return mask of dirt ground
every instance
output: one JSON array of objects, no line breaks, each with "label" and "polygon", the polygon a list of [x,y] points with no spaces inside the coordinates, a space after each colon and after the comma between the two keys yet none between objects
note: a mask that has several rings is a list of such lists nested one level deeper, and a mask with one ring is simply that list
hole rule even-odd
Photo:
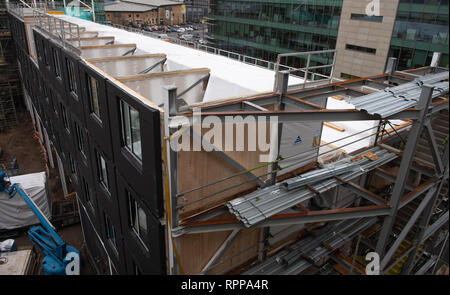
[{"label": "dirt ground", "polygon": [[[19,125],[11,130],[0,132],[0,147],[3,152],[2,159],[7,159],[16,156],[19,167],[19,174],[26,174],[46,171],[45,158],[44,151],[39,142],[35,134],[31,118],[27,110],[18,113]],[[82,263],[81,274],[86,275],[95,274],[93,267],[89,264],[84,246],[84,240],[80,223],[79,223],[57,230],[60,237],[69,245],[71,245],[81,251],[81,257]],[[51,169],[48,164],[48,180],[49,199],[52,201],[65,199],[64,197],[57,167]],[[32,245],[25,231],[20,233],[20,236],[14,238],[18,249],[25,248],[30,248]],[[69,192],[72,191],[69,183]],[[55,156],[55,165],[57,165]]]}]

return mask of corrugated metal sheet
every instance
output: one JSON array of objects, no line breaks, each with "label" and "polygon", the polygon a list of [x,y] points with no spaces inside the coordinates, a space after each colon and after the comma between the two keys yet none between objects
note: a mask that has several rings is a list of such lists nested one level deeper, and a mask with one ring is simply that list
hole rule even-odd
[{"label": "corrugated metal sheet", "polygon": [[346,100],[350,103],[354,105],[357,110],[363,110],[370,114],[378,115],[384,118],[402,111],[417,105],[419,100],[423,84],[434,86],[433,99],[449,92],[449,83],[444,81],[449,79],[449,71],[438,73],[439,74],[429,74],[417,79],[412,82],[406,83],[396,87],[390,88],[363,96]]},{"label": "corrugated metal sheet", "polygon": [[[255,224],[298,204],[313,197],[315,194],[304,185],[296,189],[288,190],[283,188],[283,182],[277,184],[254,192],[246,196],[235,199],[227,203],[228,210],[235,215],[239,220],[243,222],[246,227],[250,227]],[[359,165],[359,169],[350,171],[340,175],[341,178],[348,181],[357,177],[391,161],[398,156],[385,150],[376,147],[370,150],[375,153],[379,158],[374,161],[364,158],[354,163]],[[330,178],[313,183],[309,183],[314,190],[320,193],[330,190],[341,184],[332,176]]]},{"label": "corrugated metal sheet", "polygon": [[[345,220],[330,223],[325,227],[314,232],[314,237],[309,236],[290,246],[288,250],[283,250],[277,254],[268,259],[264,262],[255,266],[243,273],[243,275],[297,275],[314,264],[319,265],[323,262],[323,258],[327,257],[332,251],[342,246],[360,232],[364,230],[376,222],[378,218],[366,218]],[[325,247],[324,243],[333,248],[331,250]]]}]

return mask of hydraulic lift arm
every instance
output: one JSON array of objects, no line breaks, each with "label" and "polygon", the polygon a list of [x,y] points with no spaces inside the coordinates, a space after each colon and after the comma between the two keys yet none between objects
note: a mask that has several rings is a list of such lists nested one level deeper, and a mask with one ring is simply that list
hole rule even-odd
[{"label": "hydraulic lift arm", "polygon": [[39,220],[41,225],[29,227],[28,233],[30,240],[37,249],[42,252],[45,256],[42,262],[44,274],[49,275],[79,274],[80,264],[80,252],[75,248],[65,243],[56,232],[53,226],[37,205],[20,186],[18,183],[12,184],[7,180],[7,176],[5,172],[0,172],[0,191],[8,192],[8,197],[12,198],[18,193],[30,207]]}]

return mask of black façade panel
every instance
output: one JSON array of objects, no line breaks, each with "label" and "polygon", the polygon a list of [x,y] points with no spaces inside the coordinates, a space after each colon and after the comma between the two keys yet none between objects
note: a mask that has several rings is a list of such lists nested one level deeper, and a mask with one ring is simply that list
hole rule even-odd
[{"label": "black fa\u00e7ade panel", "polygon": [[[111,132],[115,163],[118,169],[130,186],[134,188],[137,193],[145,197],[144,201],[156,217],[158,218],[163,216],[162,162],[161,155],[161,147],[160,112],[143,103],[140,99],[135,97],[129,93],[108,81],[107,84],[108,104],[111,123]],[[141,141],[142,160],[138,160],[125,146],[122,138],[121,101],[123,101],[136,110],[139,114],[140,135]]]},{"label": "black fa\u00e7ade panel", "polygon": [[[117,182],[119,203],[121,208],[122,228],[124,243],[127,255],[127,274],[147,274],[158,275],[166,274],[165,251],[165,242],[164,227],[160,224],[159,220],[154,217],[147,205],[143,202],[143,198],[136,193],[127,183],[121,175],[117,172]],[[137,204],[139,208],[145,212],[146,219],[145,226],[141,226],[141,228],[137,230],[132,227],[131,212],[133,204]],[[146,228],[146,231],[141,229]]]},{"label": "black fa\u00e7ade panel", "polygon": [[61,93],[65,93],[65,87],[63,70],[64,66],[62,55],[62,50],[61,46],[52,40],[49,40],[48,44],[50,57],[50,72],[48,78],[52,83],[57,90]]},{"label": "black fa\u00e7ade panel", "polygon": [[[85,99],[84,107],[86,126],[89,132],[103,148],[103,150],[107,156],[112,161],[114,161],[110,128],[110,121],[108,109],[108,103],[106,93],[106,83],[107,79],[101,74],[90,67],[82,61],[79,63],[79,70],[82,87],[83,96]],[[95,97],[97,97],[97,101],[95,101]]]},{"label": "black fa\u00e7ade panel", "polygon": [[85,126],[84,109],[84,100],[83,93],[81,88],[81,84],[79,72],[78,68],[79,68],[80,57],[74,53],[66,50],[61,50],[62,68],[61,68],[63,75],[62,79],[64,83],[65,89],[65,98],[67,105],[70,109],[70,111],[76,115],[81,121],[84,127]]}]

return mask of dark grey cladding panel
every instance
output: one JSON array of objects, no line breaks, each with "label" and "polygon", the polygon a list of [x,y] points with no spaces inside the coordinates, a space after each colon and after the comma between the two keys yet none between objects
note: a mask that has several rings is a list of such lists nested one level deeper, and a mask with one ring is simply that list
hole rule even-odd
[{"label": "dark grey cladding panel", "polygon": [[78,196],[86,209],[87,213],[95,228],[99,233],[101,230],[99,216],[100,216],[99,209],[99,203],[97,199],[94,183],[94,179],[91,170],[84,169],[83,166],[78,163],[78,177],[80,181],[80,186],[77,192]]},{"label": "dark grey cladding panel", "polygon": [[[136,192],[145,197],[144,201],[149,208],[157,218],[162,217],[164,213],[163,208],[162,171],[161,147],[160,112],[144,104],[137,98],[120,88],[110,81],[107,84],[108,104],[111,123],[111,132],[115,163],[118,169],[125,180]],[[120,100],[123,100],[139,112],[140,132],[141,140],[142,160],[140,161],[125,148],[122,139],[122,132],[120,108]]]},{"label": "dark grey cladding panel", "polygon": [[[121,227],[120,222],[117,222],[113,216],[114,212],[110,210],[110,208],[99,203],[99,216],[101,232],[101,236],[105,246],[107,252],[113,263],[117,269],[120,274],[126,274],[126,260],[124,248],[124,243],[123,236],[121,232]],[[116,240],[116,247],[112,242],[112,240],[108,238],[106,222],[105,216],[108,216],[111,223],[114,228],[115,232]]]},{"label": "dark grey cladding panel", "polygon": [[[111,213],[110,217],[115,220],[116,224],[120,224],[120,212],[118,202],[117,190],[116,181],[116,168],[113,162],[111,162],[103,151],[102,146],[97,143],[91,136],[89,139],[90,143],[89,147],[91,160],[92,164],[92,175],[94,186],[97,196],[99,203],[99,208],[107,207],[110,213]],[[105,160],[107,168],[107,176],[108,188],[107,190],[100,181],[100,177],[101,173],[99,166],[99,155]]]},{"label": "dark grey cladding panel", "polygon": [[[54,40],[49,40],[48,47],[49,45],[49,53],[51,57],[50,63],[51,69],[48,79],[51,81],[55,88],[57,88],[60,93],[65,93],[64,73],[63,75],[64,67],[62,52],[63,50],[60,45],[53,41]],[[57,75],[58,69],[57,71],[57,66],[59,66],[59,76]]]},{"label": "dark grey cladding panel", "polygon": [[36,49],[39,51],[38,59],[38,63],[41,73],[48,79],[53,76],[52,75],[52,70],[51,66],[52,64],[51,60],[52,60],[51,54],[50,41],[43,35],[39,32],[33,29],[33,33],[35,38],[35,45],[40,49]]},{"label": "dark grey cladding panel", "polygon": [[[107,79],[102,75],[92,69],[81,61],[79,65],[79,70],[82,88],[83,96],[85,99],[84,110],[86,126],[90,134],[102,147],[104,152],[111,161],[114,161],[112,144],[111,139],[110,120],[109,116],[106,83]],[[93,113],[91,102],[91,97],[89,87],[89,77],[94,78],[98,84],[98,99],[100,119]]]},{"label": "dark grey cladding panel", "polygon": [[[58,109],[60,116],[61,138],[60,136],[61,143],[61,147],[63,151],[69,151],[73,154],[75,152],[73,136],[72,135],[73,130],[72,125],[72,115],[69,108],[67,106],[63,101],[59,101],[59,105]],[[67,125],[64,124],[64,120],[63,111],[65,109],[67,120]]]},{"label": "dark grey cladding panel", "polygon": [[[100,230],[95,229],[85,211],[82,207],[79,209],[81,221],[83,225],[83,229],[84,239],[87,246],[86,248],[91,260],[91,264],[95,266],[98,270],[99,274],[109,274],[109,268],[107,254],[104,249],[102,243],[97,235],[97,234],[101,234]],[[83,206],[85,204],[80,204]]]},{"label": "dark grey cladding panel", "polygon": [[[63,79],[65,87],[65,99],[68,106],[71,112],[77,115],[85,127],[84,108],[84,99],[81,84],[79,70],[80,57],[73,53],[66,50],[61,50],[62,66]],[[76,95],[72,90],[71,92],[70,84],[68,68],[68,63],[69,61],[73,63],[75,79]]]},{"label": "dark grey cladding panel", "polygon": [[[159,220],[154,217],[151,211],[143,201],[144,198],[138,194],[133,190],[118,172],[117,177],[118,197],[122,215],[122,229],[127,257],[127,274],[134,274],[136,265],[142,274],[166,274],[165,251],[165,242],[164,227],[160,224]],[[136,201],[146,214],[147,232],[138,236],[131,226],[130,215],[130,206],[128,198],[128,194]]]},{"label": "dark grey cladding panel", "polygon": [[74,115],[72,115],[71,120],[72,134],[74,145],[74,150],[75,158],[81,170],[86,171],[92,178],[93,170],[93,163],[91,153],[90,144],[90,136],[86,129],[81,125],[81,121]]}]

